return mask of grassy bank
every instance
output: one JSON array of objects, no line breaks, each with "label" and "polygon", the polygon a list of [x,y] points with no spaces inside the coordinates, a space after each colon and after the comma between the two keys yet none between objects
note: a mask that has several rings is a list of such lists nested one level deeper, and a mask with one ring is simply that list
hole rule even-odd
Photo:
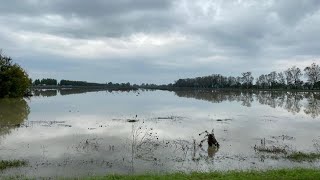
[{"label": "grassy bank", "polygon": [[282,169],[280,170],[254,171],[235,171],[221,172],[199,173],[192,173],[188,174],[182,173],[178,173],[163,175],[154,175],[150,174],[146,175],[110,175],[102,177],[96,177],[80,178],[78,179],[95,180],[120,180],[124,179],[125,180],[134,179],[138,180],[143,179],[141,180],[148,179],[154,179],[158,180],[163,179],[171,179],[192,180],[197,179],[201,180],[206,179],[320,179],[320,170],[314,169]]},{"label": "grassy bank", "polygon": [[41,178],[33,178],[22,176],[16,175],[18,176],[12,176],[8,177],[0,175],[0,179],[29,179],[56,179],[67,180],[71,179],[80,180],[168,180],[172,179],[185,180],[195,180],[218,179],[225,179],[234,180],[245,179],[243,180],[250,179],[310,179],[320,179],[320,169],[301,169],[298,168],[294,169],[287,169],[269,170],[265,170],[257,171],[259,170],[238,171],[234,171],[218,172],[220,171],[203,173],[199,172],[189,173],[183,173],[161,174],[155,174],[133,175],[111,175],[101,176],[83,177],[65,178],[61,177]]}]

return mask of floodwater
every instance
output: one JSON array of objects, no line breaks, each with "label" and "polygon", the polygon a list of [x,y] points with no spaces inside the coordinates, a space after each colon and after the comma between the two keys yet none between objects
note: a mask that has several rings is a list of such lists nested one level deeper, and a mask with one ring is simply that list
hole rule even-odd
[{"label": "floodwater", "polygon": [[[146,172],[158,173],[184,171],[183,172],[243,169],[259,169],[293,167],[320,167],[320,161],[306,162],[297,162],[286,159],[284,154],[276,154],[256,151],[255,147],[261,146],[261,140],[269,147],[279,147],[285,149],[289,153],[294,151],[313,152],[320,151],[320,93],[304,92],[272,92],[262,91],[258,92],[224,91],[150,91],[142,90],[126,92],[115,91],[111,92],[106,91],[90,92],[75,90],[48,90],[35,92],[35,96],[28,99],[0,99],[0,159],[5,160],[15,159],[28,161],[28,166],[0,171],[1,176],[12,175],[21,175],[29,177],[74,177],[94,175],[103,175],[111,173],[128,174],[140,174]],[[208,147],[206,140],[199,147],[200,141],[204,139],[204,135],[198,134],[206,130],[211,132],[213,128],[216,139],[220,143],[220,148]]]}]

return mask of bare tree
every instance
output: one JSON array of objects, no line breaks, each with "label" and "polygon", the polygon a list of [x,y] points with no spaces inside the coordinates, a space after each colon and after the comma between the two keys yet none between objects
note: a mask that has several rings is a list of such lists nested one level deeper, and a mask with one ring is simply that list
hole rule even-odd
[{"label": "bare tree", "polygon": [[288,85],[294,84],[293,83],[293,78],[292,74],[290,70],[290,68],[285,71],[284,72],[284,73],[286,77],[287,86]]},{"label": "bare tree", "polygon": [[285,84],[285,78],[283,73],[281,71],[279,74],[278,72],[277,79],[278,81],[281,86],[284,86]]},{"label": "bare tree", "polygon": [[315,83],[319,81],[320,79],[320,66],[315,63],[312,63],[311,66],[309,66],[304,69],[305,73],[305,75],[308,79],[308,80],[311,84],[313,87],[314,83]]},{"label": "bare tree", "polygon": [[277,74],[276,71],[274,71],[272,72],[267,75],[268,81],[269,86],[272,88],[276,85],[277,81],[276,82],[277,78]]},{"label": "bare tree", "polygon": [[261,88],[266,88],[268,85],[268,81],[265,75],[260,75],[258,79],[257,77],[256,84],[257,86]]},{"label": "bare tree", "polygon": [[251,72],[246,72],[242,73],[242,79],[243,85],[247,86],[246,87],[246,88],[250,88],[248,87],[251,86],[254,79]]},{"label": "bare tree", "polygon": [[300,85],[301,84],[301,80],[300,79],[302,75],[302,73],[300,69],[301,68],[299,68],[295,66],[292,67],[287,69],[285,72],[287,83],[289,85],[294,85],[296,87]]}]

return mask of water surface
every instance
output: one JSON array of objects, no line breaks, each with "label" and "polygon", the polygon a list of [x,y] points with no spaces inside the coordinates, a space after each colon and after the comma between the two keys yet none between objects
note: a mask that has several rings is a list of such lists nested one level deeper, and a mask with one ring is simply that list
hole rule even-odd
[{"label": "water surface", "polygon": [[[315,152],[320,150],[320,117],[320,94],[308,92],[279,92],[262,91],[258,92],[224,91],[146,91],[142,90],[125,92],[108,91],[90,92],[75,90],[49,90],[35,92],[35,96],[29,99],[0,99],[0,159],[23,159],[29,161],[29,166],[2,171],[1,175],[19,174],[34,177],[41,177],[103,175],[110,173],[133,174],[148,172],[205,171],[239,169],[259,169],[289,167],[320,167],[320,161],[308,162],[294,162],[286,159],[284,154],[272,154],[257,152],[253,147],[261,145],[261,140],[265,140],[267,146],[283,147],[289,152],[294,151]],[[221,148],[209,148],[205,140],[202,147],[198,146],[204,137],[198,134],[204,131],[213,129]]]}]

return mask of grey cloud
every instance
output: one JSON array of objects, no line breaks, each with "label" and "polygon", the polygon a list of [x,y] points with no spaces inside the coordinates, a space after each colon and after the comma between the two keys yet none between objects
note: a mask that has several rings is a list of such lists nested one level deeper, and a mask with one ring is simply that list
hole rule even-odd
[{"label": "grey cloud", "polygon": [[294,25],[307,16],[312,14],[319,10],[320,4],[319,0],[290,0],[292,1],[284,0],[274,1],[275,4],[271,10],[275,11],[279,16],[282,20],[284,22],[290,25]]},{"label": "grey cloud", "polygon": [[126,0],[109,1],[101,0],[77,0],[75,1],[71,0],[67,1],[63,0],[27,0],[23,1],[17,0],[9,0],[1,3],[0,12],[3,14],[9,14],[34,15],[52,14],[67,15],[76,15],[82,17],[96,17],[108,15],[119,15],[130,12],[135,11],[150,11],[165,10],[170,7],[172,1],[168,0],[159,1],[155,0],[134,0],[136,1]]},{"label": "grey cloud", "polygon": [[[90,1],[84,0],[73,1],[57,0],[56,1],[46,0],[41,1],[35,0],[27,0],[25,1],[14,0],[3,2],[0,7],[0,11],[2,22],[7,26],[12,26],[20,30],[35,31],[46,33],[58,34],[58,35],[82,38],[109,37],[117,37],[126,35],[137,32],[158,32],[168,30],[178,21],[170,11],[172,1],[168,0],[161,1],[151,0],[139,0],[135,1],[127,0],[108,1],[102,0],[94,0]],[[66,24],[56,25],[55,19],[51,19],[52,22],[44,23],[41,18],[45,18],[46,16],[57,17],[66,22]],[[79,23],[71,23],[76,20]]]},{"label": "grey cloud", "polygon": [[[115,1],[95,0],[12,0],[2,2],[0,9],[0,25],[4,30],[0,30],[0,48],[8,49],[10,54],[19,58],[25,55],[27,59],[33,57],[32,53],[39,53],[41,57],[34,58],[40,63],[42,58],[53,64],[63,64],[59,59],[75,64],[79,63],[79,70],[65,72],[65,76],[75,73],[75,78],[86,67],[90,67],[94,77],[100,77],[103,73],[107,75],[118,74],[114,67],[123,68],[115,78],[133,80],[133,73],[139,78],[151,79],[155,77],[157,82],[161,82],[161,76],[166,77],[164,81],[181,77],[217,73],[230,74],[239,74],[243,71],[252,70],[258,70],[262,72],[272,70],[277,61],[285,59],[304,57],[319,58],[320,37],[318,33],[320,29],[320,2],[316,0],[278,0],[254,1],[248,0],[239,2],[235,0],[226,1],[210,0],[195,1],[183,0],[119,0]],[[102,60],[89,59],[86,65],[81,64],[76,58],[64,57],[60,54],[52,54],[35,50],[31,44],[22,46],[23,42],[15,42],[13,38],[7,36],[5,32],[32,32],[52,35],[56,37],[86,40],[94,40],[106,38],[112,38],[119,41],[138,33],[157,35],[172,33],[178,33],[186,37],[185,44],[181,43],[159,46],[159,51],[150,52],[141,50],[129,49],[132,53],[119,57],[115,55],[109,54]],[[30,69],[42,69],[33,61],[23,63]],[[96,67],[103,67],[106,71],[93,72]],[[214,55],[217,59],[209,60]],[[46,56],[50,56],[49,60]]]}]

